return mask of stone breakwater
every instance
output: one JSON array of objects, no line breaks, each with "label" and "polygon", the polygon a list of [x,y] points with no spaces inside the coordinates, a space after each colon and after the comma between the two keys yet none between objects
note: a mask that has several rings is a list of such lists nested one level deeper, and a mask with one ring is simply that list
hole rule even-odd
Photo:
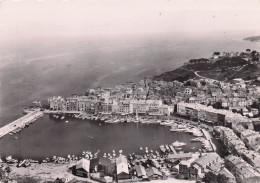
[{"label": "stone breakwater", "polygon": [[33,111],[20,118],[6,125],[1,128],[0,129],[0,138],[4,136],[9,133],[16,132],[20,131],[23,127],[24,128],[31,123],[33,123],[37,119],[43,116],[44,115],[43,111]]}]

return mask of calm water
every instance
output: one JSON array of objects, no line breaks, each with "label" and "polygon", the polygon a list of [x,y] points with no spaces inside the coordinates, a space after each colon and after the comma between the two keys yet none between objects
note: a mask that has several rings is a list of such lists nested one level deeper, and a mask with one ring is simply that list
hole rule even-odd
[{"label": "calm water", "polygon": [[48,96],[58,95],[67,96],[76,93],[83,93],[89,88],[95,88],[99,86],[109,86],[126,82],[127,81],[138,81],[146,76],[158,75],[165,71],[172,70],[180,66],[186,61],[193,58],[210,57],[214,51],[243,51],[247,48],[260,50],[260,44],[243,41],[244,36],[229,37],[224,35],[215,35],[211,37],[201,36],[191,36],[183,35],[178,37],[173,35],[165,36],[138,38],[126,38],[119,40],[109,39],[95,40],[83,38],[74,39],[62,38],[58,38],[30,41],[19,40],[16,42],[0,44],[0,126],[6,124],[22,115],[21,111],[23,107],[30,105],[34,100],[46,100]]},{"label": "calm water", "polygon": [[[181,66],[184,62],[194,58],[209,58],[214,51],[243,51],[248,48],[260,51],[260,44],[243,41],[242,39],[250,35],[232,37],[215,34],[211,37],[207,36],[165,36],[138,38],[123,38],[116,40],[110,38],[99,40],[80,38],[76,39],[58,38],[30,41],[18,40],[14,42],[0,43],[0,127],[22,116],[22,109],[36,100],[46,101],[48,96],[68,96],[74,93],[83,93],[89,88],[95,88],[99,86],[111,86],[129,81],[138,81],[146,76],[157,75]],[[174,134],[164,127],[156,125],[150,126],[139,124],[98,125],[92,122],[73,120],[67,124],[57,121],[49,120],[46,116],[20,133],[17,140],[9,135],[0,141],[0,148],[1,154],[12,154],[19,157],[32,157],[39,158],[54,155],[76,154],[86,149],[108,151],[122,149],[126,152],[136,152],[141,145],[156,149],[161,144],[171,142],[178,139],[188,141],[189,137],[183,134]]]},{"label": "calm water", "polygon": [[[159,151],[159,146],[163,144],[168,144],[178,140],[188,144],[182,149],[189,152],[191,147],[196,147],[194,151],[201,148],[201,144],[197,142],[192,144],[190,140],[194,136],[183,133],[175,133],[171,132],[169,127],[153,124],[154,125],[130,123],[108,124],[95,121],[75,119],[70,118],[70,119],[59,120],[50,118],[49,115],[45,115],[44,117],[38,120],[33,124],[23,130],[18,134],[5,136],[4,138],[0,139],[0,146],[5,148],[0,148],[0,154],[3,158],[7,155],[12,155],[18,158],[30,158],[39,159],[54,156],[52,155],[62,156],[73,155],[71,154],[80,155],[85,150],[89,150],[93,153],[100,149],[102,154],[105,152],[110,154],[114,149],[117,153],[121,148],[124,153],[143,153],[140,149],[140,147],[152,149]],[[65,120],[69,120],[69,122],[65,124]]]}]

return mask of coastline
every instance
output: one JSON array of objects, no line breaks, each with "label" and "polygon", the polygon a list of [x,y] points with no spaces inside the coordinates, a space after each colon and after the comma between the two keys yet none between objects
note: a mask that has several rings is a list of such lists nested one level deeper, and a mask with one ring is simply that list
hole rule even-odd
[{"label": "coastline", "polygon": [[[98,181],[93,180],[89,178],[83,178],[76,176],[72,175],[68,170],[68,168],[69,164],[61,164],[48,163],[44,164],[34,164],[30,167],[24,168],[18,168],[14,166],[11,166],[12,170],[10,174],[10,179],[19,179],[27,177],[31,177],[36,179],[40,182],[52,181],[58,178],[62,179],[63,178],[67,176],[71,176],[74,180],[81,181],[86,181],[92,183],[97,183]],[[195,183],[195,181],[187,180],[183,180],[171,177],[167,178],[169,179],[163,180],[152,180],[149,182],[160,183]]]}]

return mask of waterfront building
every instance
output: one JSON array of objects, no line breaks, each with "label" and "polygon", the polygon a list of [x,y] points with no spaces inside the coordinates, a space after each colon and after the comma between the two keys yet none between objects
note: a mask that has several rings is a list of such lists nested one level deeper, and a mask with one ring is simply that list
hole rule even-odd
[{"label": "waterfront building", "polygon": [[227,169],[229,169],[231,173],[235,176],[238,183],[259,183],[260,181],[260,176],[259,172],[255,171],[253,167],[243,160],[242,158],[231,155],[226,158],[225,166],[226,164]]},{"label": "waterfront building", "polygon": [[84,158],[80,159],[82,160],[77,161],[76,166],[75,164],[72,168],[72,173],[75,175],[83,177],[89,177],[90,169],[90,161]]},{"label": "waterfront building", "polygon": [[66,107],[68,111],[77,111],[78,107],[77,102],[77,96],[73,95],[75,96],[73,96],[66,98]]},{"label": "waterfront building", "polygon": [[195,158],[193,158],[186,160],[182,160],[179,164],[179,178],[183,179],[187,179],[198,180],[199,178],[198,174],[201,174],[200,169],[197,165],[193,166],[191,166],[191,163],[195,161]]},{"label": "waterfront building", "polygon": [[133,111],[134,113],[138,112],[140,114],[145,114],[147,111],[146,101],[144,100],[132,100],[130,101],[132,106],[133,106]]},{"label": "waterfront building", "polygon": [[234,133],[232,129],[224,127],[220,126],[222,127],[218,127],[218,129],[220,133],[220,139],[224,144],[229,152],[233,153],[234,154],[239,154],[241,151],[246,150],[245,144],[241,141],[239,137]]},{"label": "waterfront building", "polygon": [[227,179],[227,183],[236,183],[236,178],[235,177],[227,168],[223,167],[219,170],[218,174],[225,175],[226,176],[228,180]]},{"label": "waterfront building", "polygon": [[98,157],[100,158],[91,159],[90,162],[90,172],[93,172],[100,173],[100,176],[101,178],[107,176],[113,176],[115,171],[115,167],[113,163],[112,163],[110,159],[102,157]]},{"label": "waterfront building", "polygon": [[[224,166],[224,162],[220,156],[216,153],[207,153],[203,155],[202,156],[191,163],[190,166],[192,166],[196,168],[198,172],[198,175],[201,179],[203,175],[210,170],[214,172],[218,172],[220,169],[220,168]],[[214,170],[211,169],[215,168],[214,169]]]},{"label": "waterfront building", "polygon": [[173,162],[179,160],[187,160],[192,158],[193,157],[191,153],[184,153],[180,154],[168,154],[167,156],[167,160]]},{"label": "waterfront building", "polygon": [[118,109],[117,113],[120,114],[132,114],[133,112],[133,106],[130,102],[129,100],[122,100],[124,101],[119,101],[118,104]]},{"label": "waterfront building", "polygon": [[53,96],[55,97],[48,98],[48,104],[50,109],[55,111],[58,110],[66,110],[66,103],[65,99],[59,96],[57,97]]},{"label": "waterfront building", "polygon": [[128,165],[126,157],[122,155],[122,156],[117,157],[116,160],[116,169],[117,177],[118,181],[120,179],[129,179],[130,177],[129,172]]}]

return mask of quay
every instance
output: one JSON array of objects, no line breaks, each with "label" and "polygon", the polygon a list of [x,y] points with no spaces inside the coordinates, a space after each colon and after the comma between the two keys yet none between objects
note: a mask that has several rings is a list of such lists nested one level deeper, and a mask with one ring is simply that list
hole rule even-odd
[{"label": "quay", "polygon": [[15,131],[15,130],[23,128],[30,123],[34,122],[35,120],[44,115],[44,112],[42,111],[33,111],[12,122],[6,125],[1,128],[0,129],[0,138],[11,132]]},{"label": "quay", "polygon": [[211,138],[211,134],[210,136],[209,132],[204,129],[202,129],[202,132],[205,137],[209,142],[214,153],[215,151],[216,153],[217,148],[216,147],[212,141]]},{"label": "quay", "polygon": [[54,111],[45,109],[44,112],[44,113],[49,114],[83,114],[83,112],[81,111],[75,111],[61,110]]}]

